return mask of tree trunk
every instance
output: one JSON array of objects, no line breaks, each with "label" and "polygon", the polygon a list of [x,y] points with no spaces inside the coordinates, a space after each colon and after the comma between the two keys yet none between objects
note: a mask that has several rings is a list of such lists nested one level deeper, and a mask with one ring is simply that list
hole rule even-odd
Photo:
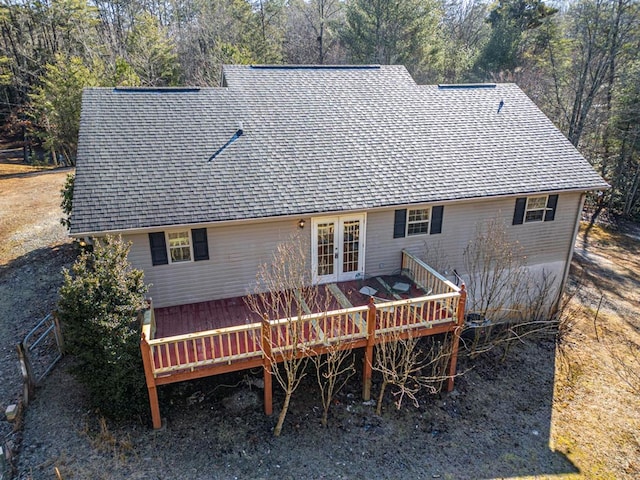
[{"label": "tree trunk", "polygon": [[27,131],[25,127],[23,125],[22,129],[23,145],[23,163],[28,164],[30,159],[29,158],[29,147],[28,142]]},{"label": "tree trunk", "polygon": [[376,414],[380,416],[381,414],[382,404],[384,395],[388,382],[387,382],[383,380],[378,398],[376,409]]},{"label": "tree trunk", "polygon": [[278,418],[278,421],[274,430],[274,436],[278,437],[281,433],[284,421],[286,417],[291,397],[292,393],[291,391],[287,391],[285,397],[284,403]]}]

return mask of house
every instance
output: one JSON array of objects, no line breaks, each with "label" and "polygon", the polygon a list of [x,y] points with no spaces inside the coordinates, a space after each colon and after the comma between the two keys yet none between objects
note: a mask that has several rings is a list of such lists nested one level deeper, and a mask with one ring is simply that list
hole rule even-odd
[{"label": "house", "polygon": [[[478,225],[496,218],[505,221],[508,237],[520,243],[531,270],[552,272],[557,293],[566,279],[585,194],[608,186],[533,102],[515,84],[447,85],[417,85],[403,66],[224,66],[222,88],[88,88],[83,97],[71,230],[74,237],[97,237],[113,232],[132,242],[130,263],[144,270],[156,311],[172,316],[173,327],[182,321],[175,316],[181,306],[241,297],[253,289],[258,264],[268,261],[277,244],[299,229],[309,238],[314,282],[331,284],[389,275],[401,269],[406,255],[418,258],[430,245],[447,258],[448,266],[466,276],[462,254]],[[461,295],[445,278],[437,275],[442,294]],[[233,322],[208,328],[235,327]]]}]

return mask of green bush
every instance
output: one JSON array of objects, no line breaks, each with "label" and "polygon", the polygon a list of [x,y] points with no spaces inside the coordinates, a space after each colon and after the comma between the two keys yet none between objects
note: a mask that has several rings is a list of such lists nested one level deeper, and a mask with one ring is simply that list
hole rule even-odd
[{"label": "green bush", "polygon": [[96,241],[93,251],[81,253],[71,269],[63,269],[64,280],[58,304],[58,316],[62,323],[67,352],[74,356],[77,361],[73,369],[74,374],[87,388],[93,406],[99,409],[101,413],[111,418],[120,419],[147,413],[148,403],[144,373],[140,350],[140,327],[137,318],[138,312],[145,307],[144,296],[148,289],[143,280],[143,272],[132,268],[127,260],[130,244],[123,242],[121,238],[108,236]]},{"label": "green bush", "polygon": [[70,220],[72,211],[72,206],[74,187],[75,178],[75,174],[71,173],[67,175],[67,176],[63,187],[60,192],[61,196],[61,208],[65,217],[60,219],[61,224],[68,229],[70,229],[71,224]]}]

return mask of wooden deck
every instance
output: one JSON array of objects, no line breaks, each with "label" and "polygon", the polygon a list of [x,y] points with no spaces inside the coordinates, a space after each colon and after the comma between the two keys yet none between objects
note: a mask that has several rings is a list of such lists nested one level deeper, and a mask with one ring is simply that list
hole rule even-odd
[{"label": "wooden deck", "polygon": [[156,332],[155,337],[160,338],[186,334],[255,323],[262,321],[261,317],[250,311],[245,302],[245,297],[236,297],[232,298],[155,309]]},{"label": "wooden deck", "polygon": [[[388,339],[390,333],[418,336],[449,332],[456,332],[455,350],[457,355],[457,333],[462,323],[465,293],[407,252],[403,252],[403,271],[393,274],[319,286],[319,294],[323,312],[310,309],[289,319],[283,313],[276,319],[262,318],[250,310],[245,296],[150,310],[145,317],[141,347],[152,410],[154,428],[161,427],[156,387],[160,385],[238,370],[263,366],[265,376],[265,412],[271,412],[271,361],[280,359],[295,347],[306,355],[319,355],[327,351],[329,344],[349,348],[366,347],[363,397],[369,396],[373,346]],[[453,386],[452,378],[455,371],[455,356],[451,355],[452,373],[449,388]]]},{"label": "wooden deck", "polygon": [[[154,309],[156,329],[154,338],[162,338],[262,322],[262,318],[249,308],[247,302],[247,297],[235,297],[231,298]],[[359,292],[366,287],[376,290],[375,299],[390,301],[415,298],[424,296],[429,293],[414,283],[412,279],[400,273],[396,275],[385,275],[359,280],[321,285],[319,290],[322,298],[317,303],[328,307],[326,311],[332,311],[349,308],[368,305],[370,296]],[[392,285],[403,282],[411,288],[406,292],[397,292],[392,289]]]}]

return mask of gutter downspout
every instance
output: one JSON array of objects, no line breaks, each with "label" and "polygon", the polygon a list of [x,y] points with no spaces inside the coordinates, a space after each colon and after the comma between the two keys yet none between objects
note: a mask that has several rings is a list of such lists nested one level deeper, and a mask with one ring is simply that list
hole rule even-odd
[{"label": "gutter downspout", "polygon": [[584,191],[581,195],[578,208],[576,214],[576,220],[573,235],[569,249],[561,283],[557,298],[553,305],[552,312],[557,313],[560,307],[561,299],[567,283],[576,240],[579,230],[581,219],[581,215],[583,210],[586,194]]}]

